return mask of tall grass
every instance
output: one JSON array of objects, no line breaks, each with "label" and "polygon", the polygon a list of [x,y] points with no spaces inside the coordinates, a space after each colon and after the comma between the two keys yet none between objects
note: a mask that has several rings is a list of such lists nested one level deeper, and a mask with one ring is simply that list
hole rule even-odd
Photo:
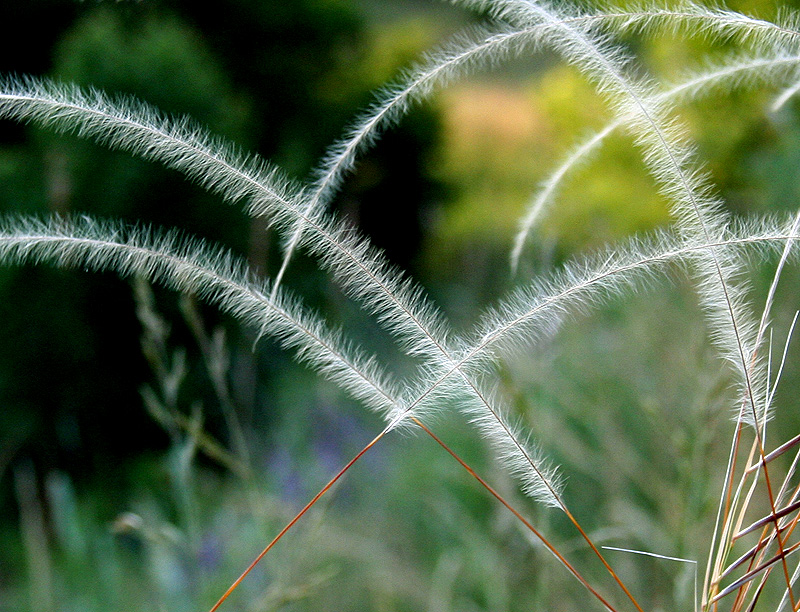
[{"label": "tall grass", "polygon": [[[186,119],[169,118],[144,103],[40,79],[7,77],[0,84],[0,116],[78,135],[171,167],[218,195],[220,199],[272,224],[285,239],[284,261],[274,280],[259,277],[241,260],[199,238],[188,238],[178,232],[127,226],[112,220],[6,217],[0,230],[0,259],[7,265],[38,263],[112,272],[168,287],[214,305],[282,346],[384,420],[371,442],[344,465],[256,558],[250,569],[381,439],[401,429],[431,437],[519,527],[516,544],[547,552],[546,570],[537,563],[529,572],[561,572],[573,581],[555,583],[582,593],[586,609],[657,609],[661,605],[632,565],[682,563],[701,568],[696,594],[687,597],[700,610],[800,609],[794,586],[800,569],[794,554],[800,545],[793,533],[800,514],[794,462],[786,468],[777,458],[795,450],[800,437],[770,427],[774,414],[788,408],[774,402],[786,352],[771,345],[772,308],[785,266],[791,259],[800,218],[732,218],[674,111],[674,105],[747,87],[771,88],[779,108],[797,91],[800,31],[791,15],[772,22],[698,5],[646,5],[592,12],[522,0],[464,1],[456,3],[488,13],[490,24],[470,31],[421,62],[375,96],[375,102],[330,149],[307,184],[289,178],[267,161],[242,153]],[[533,230],[575,168],[615,130],[627,131],[674,219],[670,227],[618,243],[528,280],[475,319],[472,332],[456,332],[424,290],[330,209],[331,200],[362,153],[415,104],[451,82],[514,57],[549,49],[586,76],[616,118],[576,147],[533,197],[510,255],[516,271]],[[727,396],[730,424],[715,424],[729,441],[713,474],[718,503],[714,523],[703,532],[703,557],[677,560],[676,551],[659,549],[662,539],[637,551],[602,548],[602,527],[571,508],[571,474],[543,452],[549,440],[536,440],[511,404],[507,370],[516,362],[535,363],[552,350],[566,319],[595,316],[609,303],[621,304],[675,276],[692,285],[716,357],[736,386]],[[416,365],[414,374],[400,374],[348,338],[348,329],[335,329],[282,285],[296,251],[306,251]],[[160,356],[162,387],[145,395],[150,411],[171,430],[189,432],[187,452],[211,454],[253,486],[248,449],[226,395],[220,348],[213,352],[197,318],[192,318],[235,442],[231,452],[204,436],[199,419],[178,415],[170,403],[168,357]],[[711,61],[699,61],[680,83],[662,83],[619,43],[623,37],[667,34],[724,41],[725,53]],[[493,471],[479,474],[448,444],[442,425],[461,419],[494,451]],[[746,281],[751,258],[776,263],[765,301],[759,302]],[[591,478],[600,485],[619,477],[621,448],[603,448]],[[573,379],[553,386],[559,403],[569,404]],[[531,511],[508,481],[513,478],[522,493],[544,509]],[[215,605],[251,579],[248,568]],[[552,523],[573,532],[574,541],[552,536]],[[704,478],[698,467],[688,474],[688,480]],[[633,465],[629,469],[647,474],[651,466]],[[600,384],[586,371],[587,385]],[[652,422],[670,422],[666,414]]]}]

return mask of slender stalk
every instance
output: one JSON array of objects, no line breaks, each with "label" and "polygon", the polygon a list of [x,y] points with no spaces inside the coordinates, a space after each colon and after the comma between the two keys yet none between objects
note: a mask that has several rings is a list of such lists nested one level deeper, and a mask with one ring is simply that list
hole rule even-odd
[{"label": "slender stalk", "polygon": [[388,427],[382,431],[344,466],[300,511],[272,540],[243,572],[231,585],[214,605],[209,612],[215,612],[230,595],[263,558],[302,517],[306,514],[355,463],[389,431]]},{"label": "slender stalk", "polygon": [[[523,523],[584,587],[588,590],[611,612],[616,612],[615,608],[601,595],[586,580],[552,544],[518,511],[435,434],[417,418],[412,416],[411,420],[448,452],[464,469],[519,520]],[[358,460],[392,429],[392,423],[385,428],[363,448],[330,480],[270,542],[223,594],[208,612],[215,612],[266,555],[283,537],[330,489]],[[596,551],[588,537],[573,516],[572,520],[583,536]],[[633,597],[608,566],[606,566],[629,597]]]},{"label": "slender stalk", "polygon": [[503,497],[480,476],[447,445],[419,420],[412,416],[412,421],[424,430],[430,436],[449,454],[477,481],[494,497],[531,531],[542,543],[570,572],[582,585],[586,588],[609,610],[613,612],[615,610],[578,572],[554,546],[524,517]]}]

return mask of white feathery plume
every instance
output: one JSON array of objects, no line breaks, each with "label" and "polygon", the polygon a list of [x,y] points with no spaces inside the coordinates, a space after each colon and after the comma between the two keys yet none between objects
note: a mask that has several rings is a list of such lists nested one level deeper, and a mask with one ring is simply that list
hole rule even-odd
[{"label": "white feathery plume", "polygon": [[[749,320],[743,304],[743,287],[737,281],[739,247],[786,245],[780,266],[785,262],[798,229],[764,225],[744,230],[728,221],[679,130],[669,119],[665,99],[647,82],[629,77],[628,61],[597,28],[607,25],[618,30],[703,27],[708,36],[733,38],[797,56],[799,35],[790,19],[777,26],[729,12],[685,4],[676,9],[643,8],[639,14],[567,15],[524,0],[462,0],[460,4],[490,8],[496,17],[518,25],[484,40],[465,44],[462,56],[445,56],[432,60],[398,89],[392,91],[331,151],[311,195],[259,159],[242,155],[187,122],[171,120],[134,101],[111,102],[100,94],[33,80],[10,79],[0,83],[0,116],[34,121],[84,136],[167,164],[231,201],[244,201],[250,214],[269,217],[288,238],[289,245],[279,280],[295,246],[306,246],[340,280],[348,294],[361,301],[402,343],[408,353],[424,358],[421,376],[401,390],[382,372],[373,359],[364,355],[279,290],[251,278],[245,266],[227,254],[179,236],[90,221],[8,221],[0,230],[0,262],[50,261],[59,265],[114,270],[120,275],[139,274],[179,290],[190,291],[277,338],[311,365],[383,415],[390,429],[447,404],[457,404],[497,450],[505,466],[521,480],[525,492],[545,504],[564,509],[558,473],[540,455],[482,379],[499,355],[551,332],[565,316],[647,280],[673,261],[694,271],[700,278],[702,302],[710,318],[713,336],[739,374],[752,414],[744,416],[756,429],[767,414],[766,405],[759,415],[755,398],[768,395],[769,378],[754,364],[762,329]],[[463,74],[470,67],[511,52],[515,40],[546,41],[580,68],[614,104],[621,123],[635,134],[661,190],[672,200],[678,231],[647,242],[639,241],[569,268],[556,277],[515,294],[486,316],[474,342],[451,340],[437,310],[423,297],[421,289],[388,264],[383,256],[333,216],[320,211],[359,152],[410,103],[429,94],[436,83]]]},{"label": "white feathery plume", "polygon": [[[75,221],[58,218],[45,222],[32,219],[5,219],[0,226],[0,261],[6,264],[47,263],[63,267],[99,271],[110,270],[122,277],[137,275],[175,290],[193,293],[200,299],[218,307],[242,322],[280,340],[285,347],[295,349],[298,360],[306,362],[385,418],[387,431],[408,424],[409,415],[423,417],[453,401],[454,391],[461,401],[497,404],[478,390],[478,397],[465,397],[463,384],[453,384],[456,367],[432,383],[432,373],[420,378],[416,384],[401,391],[378,366],[374,358],[367,357],[350,345],[338,332],[327,329],[320,319],[303,309],[282,290],[270,299],[268,283],[253,279],[244,263],[227,252],[209,247],[203,241],[187,239],[177,233],[156,233],[140,227],[132,228],[118,223],[100,222],[84,217]],[[535,461],[539,479],[528,477],[524,489],[535,498],[553,506],[558,485],[554,470],[545,464],[529,444],[525,450],[530,461]],[[481,403],[481,409],[471,408],[476,419],[488,413]],[[518,437],[522,434],[506,424],[504,431]],[[495,443],[501,454],[510,452],[503,445]]]},{"label": "white feathery plume", "polygon": [[[431,76],[438,73],[426,65],[422,70],[415,72],[406,85],[399,87],[393,95],[388,96],[387,102],[367,114],[346,139],[339,144],[328,157],[327,172],[322,175],[314,195],[309,200],[309,212],[319,205],[327,191],[337,186],[342,172],[352,165],[356,152],[371,141],[373,133],[382,122],[404,109],[412,91],[418,86],[421,96],[429,87]],[[558,505],[557,485],[547,488],[548,478],[555,483],[555,477],[545,469],[539,470],[540,458],[536,452],[526,453],[524,444],[519,441],[519,432],[507,423],[502,410],[496,409],[489,395],[481,392],[474,380],[461,373],[464,382],[472,391],[472,397],[478,399],[479,410],[468,410],[487,438],[498,444],[508,444],[510,451],[501,453],[506,459],[513,457],[521,458],[511,468],[514,473],[528,472],[537,483],[525,485],[527,492],[540,491],[534,496],[551,505]],[[304,229],[298,226],[293,233],[291,242],[284,260],[284,270],[295,244]],[[445,360],[442,364],[446,372],[453,371],[452,358],[448,353],[447,347],[442,343],[441,348]],[[450,70],[455,62],[450,57],[464,58],[464,52],[459,49],[458,54],[449,56],[444,66]],[[547,29],[540,24],[534,31],[541,35]],[[459,406],[473,406],[473,402],[462,402]],[[525,469],[518,469],[521,464],[527,465]],[[448,72],[442,67],[442,73]],[[502,40],[507,40],[507,34]]]},{"label": "white feathery plume", "polygon": [[[302,242],[339,280],[346,292],[360,300],[392,332],[399,338],[407,352],[430,359],[429,371],[459,372],[439,314],[418,288],[387,262],[380,253],[330,214],[324,215],[318,211],[303,216],[301,200],[305,197],[299,189],[280,188],[273,184],[276,174],[272,172],[257,172],[263,165],[256,159],[241,160],[231,154],[217,155],[212,140],[194,128],[190,132],[185,125],[175,125],[145,105],[128,102],[114,104],[96,91],[88,96],[76,88],[62,88],[39,81],[27,80],[21,82],[12,80],[3,83],[0,95],[0,116],[29,120],[66,130],[72,130],[105,143],[164,163],[191,176],[205,185],[218,191],[229,201],[245,198],[248,209],[254,215],[271,214],[278,229],[291,228],[300,217],[309,229],[303,235]],[[416,415],[443,391],[440,386],[425,391],[392,418],[389,427],[399,425],[413,410]],[[500,419],[502,413],[491,406],[473,381],[465,380],[468,389],[489,413]],[[545,475],[546,471],[533,464],[531,473]],[[503,424],[501,428],[510,433],[510,426]],[[529,461],[535,456],[530,453],[525,456]]]},{"label": "white feathery plume", "polygon": [[607,6],[600,12],[604,18],[604,25],[620,33],[647,34],[662,34],[700,36],[715,40],[732,42],[754,49],[783,49],[786,53],[795,54],[800,50],[800,20],[795,12],[784,9],[775,21],[766,21],[724,8],[703,6],[694,2],[683,1],[667,7],[654,3],[645,3],[623,7]]},{"label": "white feathery plume", "polygon": [[444,326],[432,303],[422,300],[422,291],[394,267],[379,252],[333,215],[303,214],[306,195],[297,185],[284,177],[279,171],[256,156],[243,156],[220,139],[213,138],[186,119],[174,121],[147,105],[130,99],[111,100],[96,90],[84,91],[79,88],[31,78],[17,79],[0,79],[0,117],[28,121],[95,140],[99,142],[164,164],[185,174],[230,202],[242,202],[250,215],[268,217],[282,232],[295,227],[301,219],[308,229],[306,236],[311,249],[339,278],[345,290],[353,297],[359,300],[396,334],[410,354],[439,355],[445,339]]},{"label": "white feathery plume", "polygon": [[520,483],[523,493],[537,502],[566,512],[567,508],[562,498],[564,482],[558,470],[535,443],[518,418],[511,416],[511,412],[494,388],[481,381],[480,375],[476,373],[469,374],[464,359],[459,359],[458,377],[451,376],[444,380],[451,398],[455,400],[458,410],[463,413],[488,442],[502,465]]},{"label": "white feathery plume", "polygon": [[[687,75],[680,83],[666,86],[655,96],[662,102],[682,102],[686,100],[695,100],[702,95],[707,95],[718,89],[729,87],[773,85],[796,74],[800,59],[797,55],[787,55],[780,51],[770,56],[741,56],[737,53],[732,58]],[[529,204],[520,222],[510,255],[511,272],[516,272],[525,242],[552,202],[565,177],[587,160],[602,144],[609,135],[626,124],[627,117],[618,117],[577,145],[565,159],[542,183],[541,187]],[[797,91],[790,91],[792,96]]]},{"label": "white feathery plume", "polygon": [[131,228],[118,223],[101,222],[84,217],[74,221],[58,218],[45,222],[33,219],[5,218],[0,225],[0,260],[5,264],[48,263],[63,267],[100,271],[109,269],[122,277],[138,275],[175,290],[190,293],[232,315],[245,325],[254,326],[296,351],[298,357],[391,422],[406,409],[400,389],[378,365],[376,360],[353,347],[339,332],[328,329],[319,317],[300,307],[296,300],[280,292],[270,299],[268,284],[253,278],[244,262],[225,251],[211,247],[198,239],[188,239],[176,232],[158,233],[141,227]]},{"label": "white feathery plume", "polygon": [[403,391],[379,367],[374,357],[364,355],[343,338],[340,332],[328,329],[320,319],[303,308],[282,290],[270,299],[269,283],[253,278],[246,264],[226,251],[211,247],[199,239],[188,239],[177,232],[155,232],[142,227],[131,227],[118,223],[96,221],[88,217],[72,220],[55,217],[46,222],[30,218],[5,218],[0,225],[0,261],[7,265],[47,263],[61,267],[114,272],[122,278],[137,275],[174,290],[190,293],[230,314],[242,323],[260,329],[262,333],[278,339],[285,347],[294,349],[299,360],[309,363],[312,367],[384,417],[388,424],[387,431],[408,424],[408,416],[425,417],[452,400],[452,371],[432,383],[433,373],[420,377],[415,385],[405,387]]},{"label": "white feathery plume", "polygon": [[[437,52],[427,54],[420,63],[401,74],[396,83],[382,88],[376,92],[374,103],[358,117],[342,138],[330,146],[314,173],[316,177],[305,205],[304,216],[313,216],[319,208],[326,208],[340,186],[345,174],[352,170],[357,156],[373,144],[383,131],[395,123],[408,112],[411,105],[427,98],[456,78],[462,78],[474,71],[500,62],[509,56],[521,54],[536,42],[534,29],[521,31],[505,27],[491,29],[477,28],[461,34]],[[306,227],[302,217],[289,234],[281,267],[273,285],[278,286]]]},{"label": "white feathery plume", "polygon": [[[510,56],[515,56],[540,44],[547,24],[535,24],[517,29],[502,28],[495,31],[479,29],[467,36],[462,35],[438,52],[429,54],[421,64],[405,72],[396,85],[387,87],[376,94],[377,101],[359,117],[343,138],[330,147],[316,172],[317,180],[306,205],[306,214],[310,214],[320,206],[325,206],[339,187],[345,173],[353,168],[357,154],[372,144],[382,130],[394,123],[407,111],[410,105],[430,96],[434,90],[457,78],[463,78],[475,70],[496,64]],[[657,23],[668,24],[675,30],[678,22],[701,22],[703,29],[725,38],[751,36],[754,29],[765,29],[774,35],[770,42],[773,47],[775,33],[782,33],[787,40],[800,41],[797,33],[786,27],[755,19],[730,11],[714,11],[687,2],[681,9],[667,11],[659,6],[622,11],[610,10],[606,13],[564,17],[563,24],[599,22],[622,29],[636,28],[642,30],[655,27]],[[276,283],[278,285],[303,230],[302,221],[291,235]],[[490,3],[472,2],[485,9]]]},{"label": "white feathery plume", "polygon": [[[560,493],[562,484],[557,471],[544,459],[536,446],[531,443],[518,425],[508,418],[508,411],[480,381],[482,375],[491,370],[496,360],[535,345],[538,338],[551,336],[565,317],[587,311],[612,298],[663,276],[668,267],[689,268],[699,254],[713,247],[745,252],[770,250],[775,251],[794,240],[797,232],[792,223],[765,220],[742,225],[731,224],[717,243],[708,244],[696,237],[687,237],[665,232],[657,233],[647,239],[633,239],[628,243],[573,263],[551,277],[540,279],[536,285],[518,290],[485,315],[473,338],[453,359],[453,363],[448,369],[431,372],[418,386],[423,390],[421,398],[435,390],[440,397],[455,401],[459,410],[465,413],[497,451],[505,466],[519,478],[525,491],[541,503],[563,509]],[[413,400],[408,409],[415,409]]]},{"label": "white feathery plume", "polygon": [[791,255],[785,245],[796,241],[797,229],[793,220],[781,222],[765,219],[744,224],[731,223],[717,242],[707,243],[696,237],[661,231],[644,238],[633,238],[628,242],[572,262],[554,275],[538,279],[534,284],[517,290],[485,314],[472,336],[472,340],[462,354],[462,367],[471,371],[483,371],[500,355],[507,356],[521,350],[529,350],[537,338],[550,336],[566,317],[590,310],[612,298],[663,277],[668,267],[690,268],[697,256],[710,248],[723,248],[742,254],[754,251],[776,251],[784,247],[783,260]]},{"label": "white feathery plume", "polygon": [[[317,177],[304,205],[303,216],[312,216],[319,207],[325,208],[340,185],[345,173],[351,170],[358,155],[375,141],[380,132],[399,120],[412,104],[427,98],[437,89],[457,78],[464,78],[475,70],[487,67],[540,45],[551,24],[535,24],[515,29],[503,28],[492,30],[479,29],[457,38],[438,52],[429,54],[421,64],[408,70],[395,84],[377,92],[377,101],[358,118],[343,138],[330,147],[316,172]],[[791,41],[800,45],[800,36],[787,25],[779,25],[755,19],[730,11],[715,11],[691,3],[668,11],[658,6],[645,6],[634,11],[610,10],[606,13],[569,16],[560,21],[567,25],[595,24],[600,23],[623,30],[635,28],[639,30],[652,29],[665,24],[677,31],[679,22],[687,29],[690,23],[699,22],[704,32],[718,37],[747,39],[752,37],[754,43],[766,41],[774,48],[778,35],[783,48]],[[288,235],[284,257],[274,285],[278,288],[305,228],[302,216]],[[486,9],[491,3],[478,1],[464,3]],[[766,30],[771,36],[753,37],[754,31]]]},{"label": "white feathery plume", "polygon": [[[709,183],[697,168],[693,150],[686,144],[678,126],[667,118],[667,109],[648,83],[627,76],[629,60],[603,36],[584,24],[565,23],[563,15],[541,3],[524,0],[496,0],[490,5],[494,16],[525,26],[534,22],[553,25],[549,42],[569,63],[573,64],[594,83],[598,91],[609,99],[618,116],[628,118],[627,125],[644,151],[644,159],[662,192],[672,203],[672,211],[682,232],[689,236],[696,235],[709,244],[720,241],[728,219],[722,211],[722,203],[712,195]],[[711,338],[720,349],[722,355],[738,372],[748,409],[743,417],[755,429],[760,421],[755,400],[766,383],[763,375],[756,373],[751,365],[756,324],[746,314],[742,286],[734,282],[738,268],[733,258],[721,248],[710,248],[695,255],[695,265],[698,275],[698,291],[709,322]],[[462,0],[462,4],[475,4],[475,0]]]},{"label": "white feathery plume", "polygon": [[735,250],[769,249],[774,250],[784,247],[783,261],[790,254],[786,246],[796,238],[798,228],[792,223],[778,224],[767,219],[759,224],[753,223],[741,226],[731,224],[717,244],[704,243],[695,236],[689,238],[662,232],[647,240],[638,239],[570,265],[554,277],[542,280],[535,286],[519,290],[485,315],[475,334],[476,340],[461,352],[454,367],[429,381],[428,388],[454,385],[452,395],[460,398],[465,390],[453,376],[457,370],[461,379],[476,386],[476,391],[460,400],[459,409],[466,414],[496,450],[504,466],[520,480],[526,493],[543,504],[564,509],[561,493],[562,482],[557,471],[544,457],[519,426],[508,418],[506,409],[476,383],[481,373],[488,372],[498,358],[534,345],[537,338],[550,336],[565,317],[588,310],[613,297],[661,277],[668,266],[690,267],[698,255],[713,247]]},{"label": "white feathery plume", "polygon": [[223,140],[212,136],[188,118],[172,119],[151,106],[129,97],[110,98],[96,89],[85,90],[77,86],[29,77],[1,77],[0,82],[0,117],[35,123],[62,132],[93,140],[111,148],[123,150],[174,169],[230,202],[247,202],[251,214],[260,215],[274,207],[295,208],[303,197],[301,189],[274,166],[255,156],[244,155],[235,147]]}]

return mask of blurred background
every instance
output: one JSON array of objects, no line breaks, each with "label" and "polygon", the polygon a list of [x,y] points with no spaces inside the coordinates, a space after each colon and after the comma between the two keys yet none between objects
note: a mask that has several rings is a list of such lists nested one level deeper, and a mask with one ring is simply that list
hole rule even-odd
[{"label": "blurred background", "polygon": [[[0,539],[0,610],[206,610],[283,525],[382,427],[381,421],[271,343],[191,298],[111,275],[28,267],[0,269]],[[612,118],[603,102],[576,72],[543,51],[457,82],[413,110],[362,158],[332,205],[423,287],[460,332],[467,332],[497,297],[583,253],[668,223],[670,218],[630,139],[617,135],[571,179],[528,243],[516,275],[507,263],[518,221],[537,185],[579,139]],[[4,75],[39,75],[145,101],[171,115],[188,116],[245,151],[258,153],[301,181],[378,89],[435,46],[484,18],[432,0],[222,0],[218,2],[33,0],[0,3],[0,71]],[[498,388],[567,478],[567,500],[598,542],[703,560],[730,433],[731,379],[716,357],[689,282],[679,274],[568,322],[546,345],[498,366]],[[230,610],[560,610],[599,609],[537,542],[428,438],[396,435],[381,441],[269,556],[224,607]],[[265,275],[275,275],[282,258],[276,233],[165,168],[75,138],[0,120],[0,213],[5,214],[86,214],[181,230],[228,247]],[[735,215],[787,213],[797,207],[800,119],[793,105],[772,116],[766,110],[772,91],[724,95],[680,109],[714,182]],[[308,257],[296,256],[285,285],[401,376],[413,374],[412,365]],[[486,447],[458,417],[444,417],[436,430],[608,591],[612,589],[562,517],[525,501]],[[623,576],[653,610],[691,606],[692,567],[622,555],[614,558]],[[622,41],[648,68],[672,81],[708,53],[725,53],[726,45],[661,38]],[[775,344],[782,348],[796,302],[797,270],[787,270],[774,319]],[[762,303],[775,261],[749,269],[755,307]],[[800,371],[790,357],[777,403],[791,405]],[[799,429],[789,409],[776,417],[781,442]],[[730,7],[770,19],[772,4],[755,0]]]}]

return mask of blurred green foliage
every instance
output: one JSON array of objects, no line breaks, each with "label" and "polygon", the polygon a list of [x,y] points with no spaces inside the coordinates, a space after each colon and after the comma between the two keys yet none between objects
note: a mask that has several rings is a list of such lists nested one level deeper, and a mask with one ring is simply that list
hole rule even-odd
[{"label": "blurred green foliage", "polygon": [[[54,3],[36,2],[3,6],[0,18],[6,28],[30,28],[29,35],[38,37],[38,63],[13,62],[10,48],[2,59],[7,71],[45,73],[63,81],[143,100],[168,114],[186,116],[247,151],[257,151],[301,179],[378,83],[432,40],[414,25],[393,48],[391,36],[373,36],[350,2],[305,0],[291,3],[234,1],[212,6],[192,2]],[[43,270],[4,270],[0,273],[2,342],[15,350],[0,355],[0,397],[4,407],[0,421],[4,445],[23,455],[33,454],[44,472],[57,466],[100,472],[109,459],[165,440],[142,413],[138,387],[150,376],[138,348],[139,329],[127,285],[114,279]],[[170,227],[218,241],[245,256],[260,270],[275,266],[276,243],[265,228],[169,171],[82,140],[5,122],[2,126],[0,210],[5,213],[88,214]],[[396,213],[411,234],[419,231],[405,201],[417,201],[421,182],[410,181],[434,130],[430,118],[419,129],[412,120],[392,144],[368,162],[380,180],[356,182],[348,194],[350,212],[358,219],[362,199],[383,200],[386,207],[404,207]],[[325,280],[307,264],[300,274],[321,300],[326,300]],[[58,23],[33,26],[49,12]],[[370,211],[368,228],[382,226]],[[242,339],[242,355],[253,340]],[[123,433],[116,425],[123,420],[128,425]],[[243,389],[240,394],[252,397],[255,391]],[[213,326],[218,316],[206,312]],[[401,185],[390,177],[403,175]],[[176,306],[167,307],[179,318]]]},{"label": "blurred green foliage", "polygon": [[[375,34],[350,1],[300,0],[291,3],[238,0],[213,4],[175,1],[106,3],[38,0],[30,3],[2,3],[0,21],[6,34],[0,47],[0,66],[6,73],[41,74],[115,95],[136,97],[171,115],[186,116],[221,137],[272,160],[301,180],[378,83],[431,43],[434,30],[413,25]],[[139,390],[155,376],[140,350],[141,325],[137,320],[130,285],[115,278],[37,268],[0,270],[0,342],[8,348],[0,358],[0,548],[11,553],[0,558],[0,609],[6,606],[6,587],[24,576],[25,556],[16,527],[26,512],[14,487],[14,474],[61,475],[63,483],[76,483],[79,508],[63,519],[99,549],[80,559],[84,568],[89,557],[109,570],[108,590],[94,594],[98,606],[130,576],[103,557],[116,545],[106,526],[136,491],[148,488],[159,462],[147,453],[164,452],[177,442],[145,412]],[[6,122],[0,123],[0,211],[4,214],[87,214],[180,229],[224,244],[264,271],[276,266],[277,245],[268,229],[167,170],[73,137]],[[270,437],[271,423],[281,423],[284,408],[308,401],[309,375],[272,346],[253,353],[253,336],[231,329],[228,345],[234,399],[253,441]],[[412,200],[424,206],[419,190],[427,190],[421,161],[435,131],[432,116],[409,122],[367,162],[379,180],[359,179],[349,189],[343,209],[357,220],[365,199],[395,210],[410,235],[419,232]],[[188,413],[195,404],[210,407],[205,427],[228,442],[210,376],[203,369],[202,350],[182,316],[176,297],[158,292],[169,322],[171,346],[186,346],[187,376],[178,403]],[[337,309],[338,296],[309,261],[297,261],[299,285],[313,303]],[[409,261],[408,243],[397,242],[395,234],[383,234],[398,259]],[[79,593],[84,577],[66,565],[70,593]],[[224,321],[207,309],[201,313],[210,331]],[[381,229],[380,220],[369,212],[363,226]],[[303,427],[295,441],[302,444],[308,433]],[[45,485],[34,478],[36,490]]]}]

